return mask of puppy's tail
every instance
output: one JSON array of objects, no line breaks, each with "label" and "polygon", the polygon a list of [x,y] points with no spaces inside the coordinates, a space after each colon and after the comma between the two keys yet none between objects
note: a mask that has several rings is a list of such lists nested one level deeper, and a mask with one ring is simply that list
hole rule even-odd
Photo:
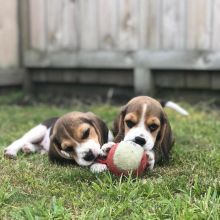
[{"label": "puppy's tail", "polygon": [[163,107],[167,107],[172,109],[176,111],[185,116],[188,116],[189,114],[186,110],[177,104],[171,101],[160,101],[160,103],[162,106]]}]

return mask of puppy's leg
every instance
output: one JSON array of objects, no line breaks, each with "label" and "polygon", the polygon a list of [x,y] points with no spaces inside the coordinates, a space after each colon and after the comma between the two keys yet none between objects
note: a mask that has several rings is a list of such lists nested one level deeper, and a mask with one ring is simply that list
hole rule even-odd
[{"label": "puppy's leg", "polygon": [[[99,163],[95,163],[91,165],[90,168],[91,172],[96,173],[100,173],[109,169],[107,168],[106,164]],[[109,142],[107,143],[102,146],[99,154],[101,155],[99,156],[105,156],[103,157],[107,156],[107,155],[109,151],[115,143],[113,142]]]},{"label": "puppy's leg", "polygon": [[148,156],[148,161],[149,165],[148,169],[151,170],[154,168],[155,162],[155,154],[153,150],[149,150],[151,151],[146,151],[146,153]]},{"label": "puppy's leg", "polygon": [[33,153],[41,151],[40,150],[40,146],[36,144],[29,143],[25,143],[27,144],[24,144],[23,148],[22,146],[22,151],[27,154],[29,153]]},{"label": "puppy's leg", "polygon": [[21,149],[25,144],[30,143],[36,143],[41,141],[46,133],[47,129],[46,126],[42,125],[39,125],[33,128],[29,131],[22,137],[19,139],[15,141],[4,150],[4,155],[5,157],[15,159],[19,150],[21,150]]},{"label": "puppy's leg", "polygon": [[101,147],[101,151],[100,155],[103,156],[107,156],[107,155],[110,150],[115,144],[114,142],[109,142],[105,144]]},{"label": "puppy's leg", "polygon": [[99,163],[95,163],[90,166],[90,171],[93,173],[100,173],[105,171],[108,170],[107,166],[108,165]]}]

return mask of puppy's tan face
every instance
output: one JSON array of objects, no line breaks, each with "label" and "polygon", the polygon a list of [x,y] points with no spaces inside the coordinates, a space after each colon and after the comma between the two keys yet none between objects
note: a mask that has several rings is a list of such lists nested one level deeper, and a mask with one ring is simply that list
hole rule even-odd
[{"label": "puppy's tan face", "polygon": [[151,150],[154,146],[157,139],[162,126],[161,117],[163,113],[163,110],[160,104],[155,100],[150,98],[142,97],[138,97],[131,100],[125,107],[124,117],[122,117],[122,125],[120,125],[124,127],[124,135],[123,140],[128,141],[132,141],[144,147],[145,150]]},{"label": "puppy's tan face", "polygon": [[60,118],[55,124],[51,138],[51,143],[54,142],[56,146],[58,146],[63,156],[69,158],[73,158],[79,165],[83,166],[87,166],[93,163],[100,151],[101,143],[101,139],[99,129],[95,125],[94,121],[95,119],[91,113],[86,113],[74,112],[66,115]]}]

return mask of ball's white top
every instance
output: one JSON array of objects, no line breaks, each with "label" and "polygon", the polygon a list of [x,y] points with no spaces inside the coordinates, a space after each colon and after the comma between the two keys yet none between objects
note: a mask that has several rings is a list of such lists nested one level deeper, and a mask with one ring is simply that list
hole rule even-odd
[{"label": "ball's white top", "polygon": [[134,143],[135,142],[127,141],[123,141],[119,143],[117,148],[114,154],[113,159],[115,165],[119,168],[123,170],[134,170],[138,168],[140,164],[141,160],[143,156],[144,150],[141,146]]}]

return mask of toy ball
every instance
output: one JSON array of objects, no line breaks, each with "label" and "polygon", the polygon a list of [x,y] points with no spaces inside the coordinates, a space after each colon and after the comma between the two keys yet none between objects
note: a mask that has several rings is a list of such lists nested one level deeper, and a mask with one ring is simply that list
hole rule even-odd
[{"label": "toy ball", "polygon": [[111,172],[117,176],[121,176],[122,175],[127,176],[131,173],[136,176],[141,176],[144,172],[146,168],[148,165],[148,157],[144,151],[143,147],[133,142],[129,141],[122,141],[122,142],[115,144],[110,150],[108,154],[106,159],[98,159],[98,162],[106,164],[108,168]]}]

